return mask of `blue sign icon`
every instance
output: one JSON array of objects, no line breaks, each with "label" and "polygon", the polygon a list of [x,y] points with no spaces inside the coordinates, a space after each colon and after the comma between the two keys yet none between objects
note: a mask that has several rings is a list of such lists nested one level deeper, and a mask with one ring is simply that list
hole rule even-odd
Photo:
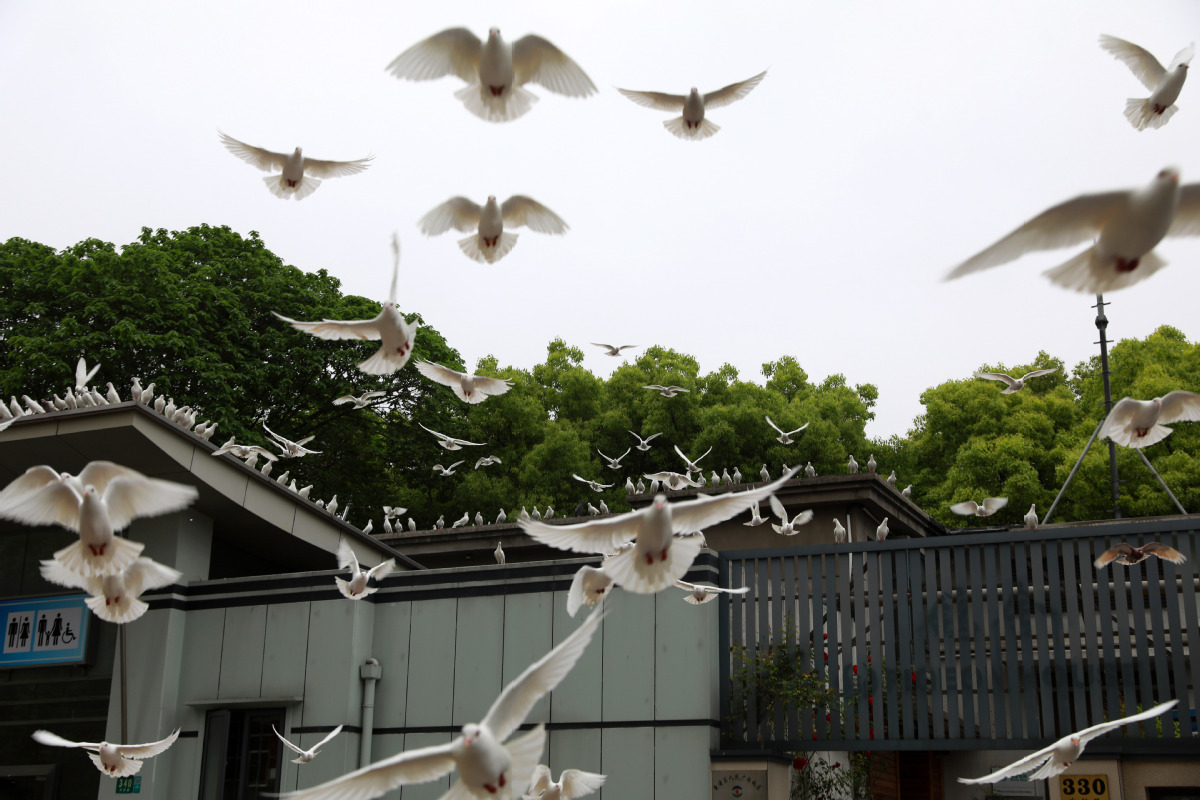
[{"label": "blue sign icon", "polygon": [[91,611],[86,606],[87,595],[66,596],[26,598],[0,601],[0,620],[3,624],[0,652],[0,667],[7,667],[83,663],[86,659],[86,643]]}]

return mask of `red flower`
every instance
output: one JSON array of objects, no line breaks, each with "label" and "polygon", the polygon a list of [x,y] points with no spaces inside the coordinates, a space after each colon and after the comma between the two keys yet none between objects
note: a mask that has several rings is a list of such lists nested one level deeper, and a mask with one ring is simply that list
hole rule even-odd
[{"label": "red flower", "polygon": [[[823,654],[824,658],[826,661],[829,659],[829,655],[827,651],[826,650]],[[914,679],[915,681],[915,676]]]},{"label": "red flower", "polygon": [[873,696],[868,696],[868,705],[873,707]]},{"label": "red flower", "polygon": [[828,638],[828,633],[824,633],[823,635],[823,639],[827,640]]},{"label": "red flower", "polygon": [[813,740],[817,740],[818,736],[816,732],[814,732],[813,735]]},{"label": "red flower", "polygon": [[917,674],[915,670],[912,673],[912,682],[915,683],[917,682]]},{"label": "red flower", "polygon": [[793,768],[797,770],[801,770],[805,768],[809,762],[808,759],[801,756],[799,756],[794,759],[793,764]]},{"label": "red flower", "polygon": [[853,674],[857,675],[858,672],[857,665],[852,665],[852,670]]},{"label": "red flower", "polygon": [[831,720],[831,712],[827,712],[826,716],[826,720],[829,721]]},{"label": "red flower", "polygon": [[835,762],[832,766],[833,770],[841,767],[840,760],[839,762]]}]

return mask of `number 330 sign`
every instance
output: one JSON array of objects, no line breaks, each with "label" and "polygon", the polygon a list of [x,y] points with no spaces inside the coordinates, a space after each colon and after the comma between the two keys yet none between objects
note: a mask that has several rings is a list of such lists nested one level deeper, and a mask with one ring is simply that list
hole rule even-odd
[{"label": "number 330 sign", "polygon": [[1107,775],[1077,775],[1067,776],[1060,776],[1060,793],[1063,798],[1071,798],[1071,800],[1108,800],[1109,796],[1108,792]]}]

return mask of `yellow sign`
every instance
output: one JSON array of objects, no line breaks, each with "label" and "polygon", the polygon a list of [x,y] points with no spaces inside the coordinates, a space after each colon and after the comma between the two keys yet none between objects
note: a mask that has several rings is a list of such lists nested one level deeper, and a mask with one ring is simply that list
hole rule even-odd
[{"label": "yellow sign", "polygon": [[1065,800],[1109,800],[1108,785],[1108,775],[1061,775],[1059,779],[1061,797]]}]

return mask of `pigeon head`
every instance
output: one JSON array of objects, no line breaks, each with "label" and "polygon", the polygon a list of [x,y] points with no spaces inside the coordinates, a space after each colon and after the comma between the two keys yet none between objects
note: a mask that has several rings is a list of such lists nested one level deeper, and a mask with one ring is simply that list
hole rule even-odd
[{"label": "pigeon head", "polygon": [[691,87],[690,91],[690,95],[693,96],[697,96],[700,94],[697,87]]},{"label": "pigeon head", "polygon": [[469,723],[462,728],[462,734],[465,746],[469,746],[480,737],[481,729],[479,725],[475,723]]},{"label": "pigeon head", "polygon": [[500,29],[495,27],[489,28],[489,40],[494,40],[500,38]]},{"label": "pigeon head", "polygon": [[1173,166],[1169,166],[1162,169],[1156,176],[1156,180],[1166,180],[1176,184],[1179,182],[1180,174],[1179,168]]}]

